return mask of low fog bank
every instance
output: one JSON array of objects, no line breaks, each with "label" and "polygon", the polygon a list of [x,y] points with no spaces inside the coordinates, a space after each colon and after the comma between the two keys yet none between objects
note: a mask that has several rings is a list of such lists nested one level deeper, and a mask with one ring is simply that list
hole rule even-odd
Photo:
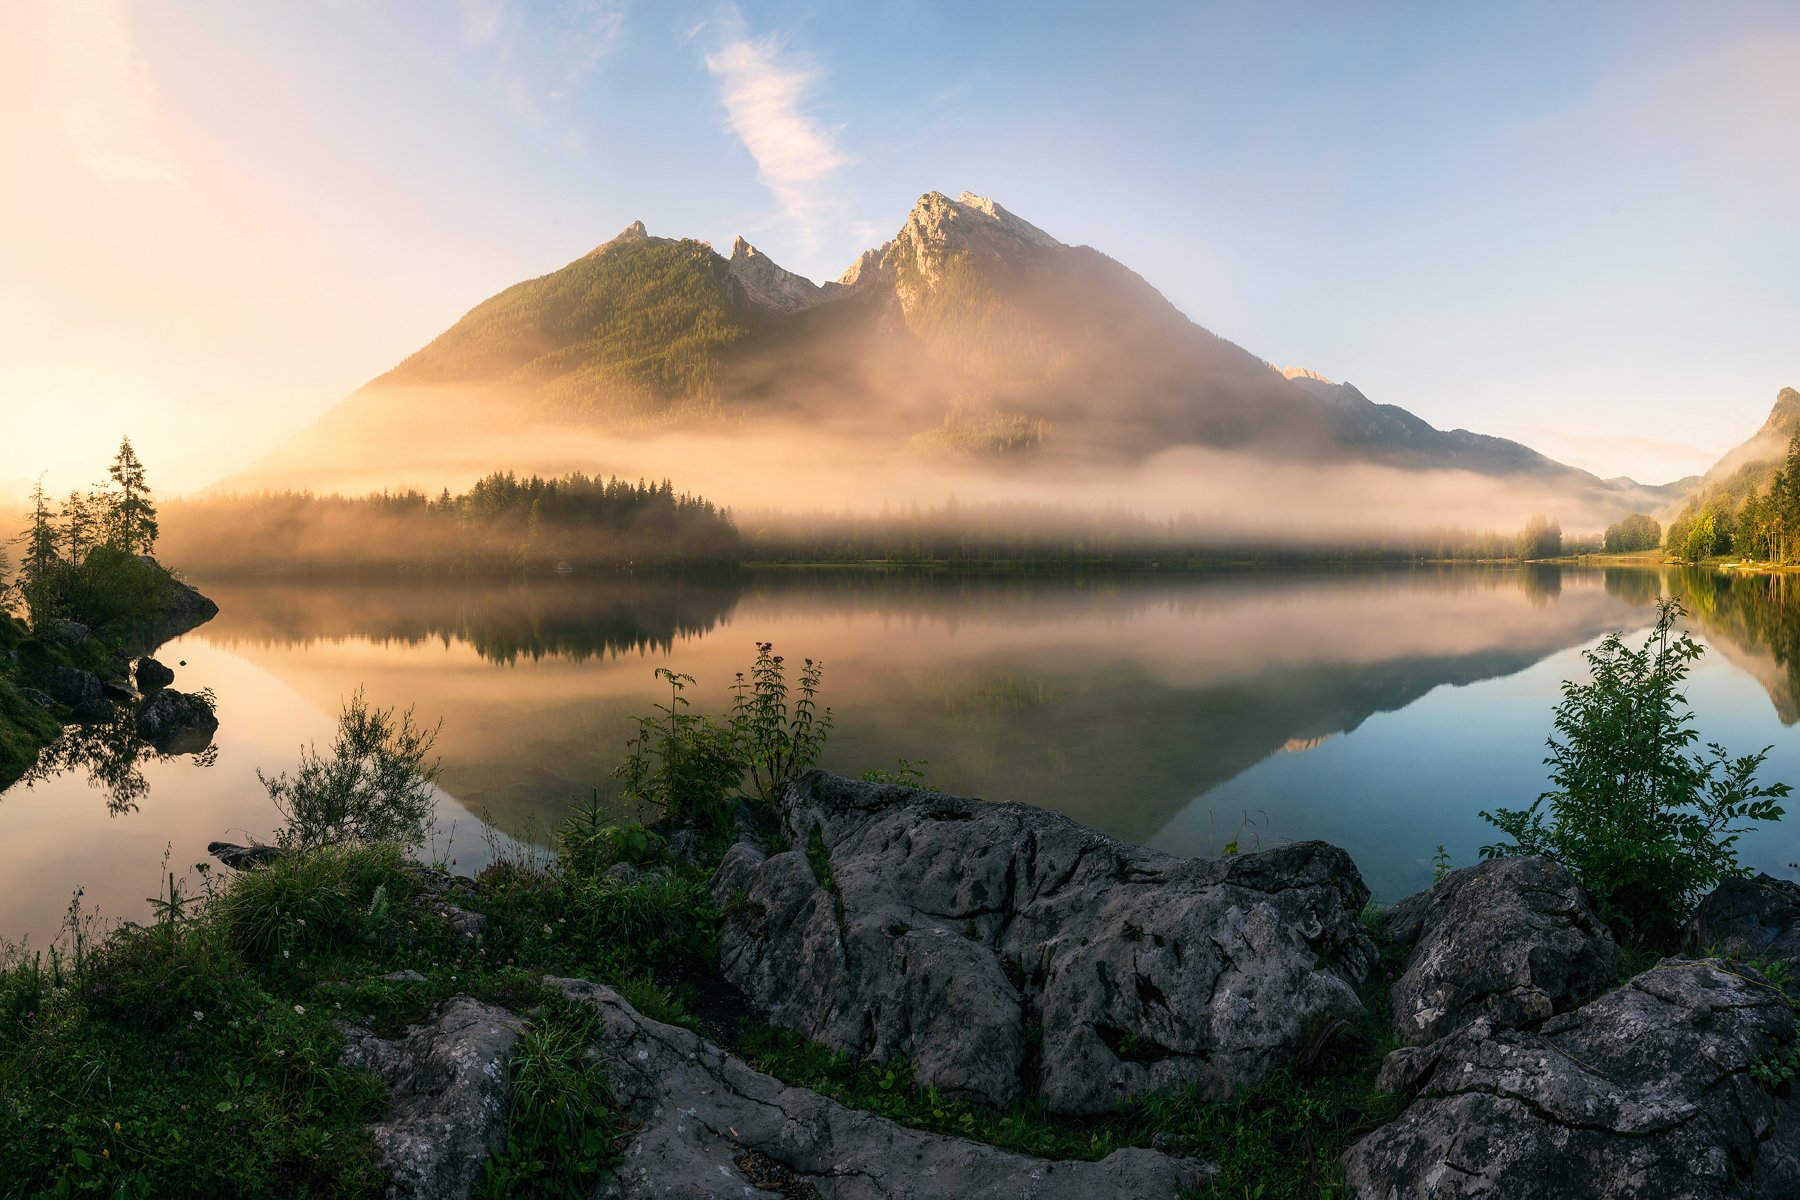
[{"label": "low fog bank", "polygon": [[[998,532],[1028,531],[1032,537],[1087,541],[1111,533],[1124,544],[1426,547],[1441,543],[1471,544],[1491,534],[1509,540],[1535,514],[1549,515],[1569,535],[1595,532],[1650,503],[1647,498],[1530,474],[1495,476],[1459,470],[1413,470],[1362,463],[1323,464],[1182,445],[1127,463],[1048,444],[1020,453],[979,456],[921,452],[915,443],[851,435],[841,429],[745,420],[735,425],[608,436],[561,426],[516,427],[505,433],[452,407],[431,437],[430,466],[399,468],[396,457],[419,458],[398,430],[343,440],[330,465],[268,462],[229,481],[239,492],[270,490],[353,496],[412,487],[429,496],[461,491],[496,468],[554,477],[576,472],[603,478],[664,479],[731,512],[752,549],[813,532],[841,530],[930,512],[934,540],[988,518]],[[223,501],[229,494],[222,487],[194,501]]]}]

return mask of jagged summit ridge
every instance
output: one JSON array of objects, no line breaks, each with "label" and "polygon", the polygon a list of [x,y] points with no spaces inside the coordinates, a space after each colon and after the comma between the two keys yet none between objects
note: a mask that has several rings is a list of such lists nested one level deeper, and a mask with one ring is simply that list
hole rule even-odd
[{"label": "jagged summit ridge", "polygon": [[759,251],[741,235],[733,240],[730,258],[730,273],[754,302],[779,311],[792,312],[812,307],[831,298],[840,285],[827,283],[820,285],[783,268]]}]

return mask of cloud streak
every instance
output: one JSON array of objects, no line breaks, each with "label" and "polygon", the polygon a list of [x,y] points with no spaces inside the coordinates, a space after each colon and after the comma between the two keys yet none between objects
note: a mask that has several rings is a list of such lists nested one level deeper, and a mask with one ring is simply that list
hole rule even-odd
[{"label": "cloud streak", "polygon": [[717,84],[731,128],[757,163],[759,179],[808,240],[814,240],[829,204],[822,186],[837,171],[855,162],[855,156],[839,146],[836,131],[819,120],[809,106],[823,74],[819,68],[787,52],[780,38],[772,35],[758,38],[744,36],[741,19],[734,18],[724,24],[733,34],[705,57],[706,68]]},{"label": "cloud streak", "polygon": [[182,176],[164,140],[156,114],[157,98],[148,67],[132,39],[123,0],[60,0],[38,6],[45,17],[62,87],[58,117],[65,140],[79,165],[113,189],[178,183]]}]

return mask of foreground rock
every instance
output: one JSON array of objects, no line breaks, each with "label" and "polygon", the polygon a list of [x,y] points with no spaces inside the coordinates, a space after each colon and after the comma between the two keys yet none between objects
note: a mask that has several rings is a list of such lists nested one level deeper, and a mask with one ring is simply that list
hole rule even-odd
[{"label": "foreground rock", "polygon": [[1728,878],[1703,900],[1685,930],[1685,949],[1692,955],[1714,954],[1740,958],[1762,958],[1792,962],[1800,961],[1800,885],[1761,874],[1751,878]]},{"label": "foreground rock", "polygon": [[522,1026],[521,1019],[506,1010],[465,997],[455,997],[443,1003],[428,1024],[410,1029],[404,1038],[388,1041],[351,1028],[342,1061],[346,1067],[378,1073],[390,1086],[389,1106],[384,1120],[369,1130],[390,1178],[389,1197],[437,1200],[470,1196],[489,1153],[504,1144],[508,1125],[510,1063]]},{"label": "foreground rock", "polygon": [[142,706],[137,713],[138,735],[164,753],[189,753],[205,748],[218,728],[217,718],[211,705],[201,697],[169,689],[156,691]]},{"label": "foreground rock", "polygon": [[814,771],[783,798],[782,822],[791,850],[769,856],[743,842],[730,851],[714,880],[714,897],[726,914],[721,941],[721,969],[773,1021],[864,1060],[915,1062],[919,1081],[1003,1107],[1029,1092],[1063,1112],[1104,1113],[1132,1095],[1197,1086],[1210,1098],[1222,1098],[1291,1063],[1322,1035],[1363,1012],[1355,990],[1376,957],[1358,916],[1369,894],[1347,855],[1317,841],[1219,860],[1189,860],[1121,843],[1045,810],[861,783]]},{"label": "foreground rock", "polygon": [[74,708],[86,703],[103,699],[104,686],[99,677],[91,672],[72,667],[60,666],[51,671],[45,682],[45,689],[57,702]]},{"label": "foreground rock", "polygon": [[1498,1031],[1481,1019],[1431,1046],[1392,1054],[1383,1070],[1383,1086],[1418,1088],[1418,1097],[1400,1118],[1356,1143],[1343,1160],[1355,1196],[1381,1199],[1490,1197],[1507,1200],[1588,1200],[1593,1197],[1773,1198],[1800,1195],[1800,1113],[1791,1094],[1774,1095],[1751,1076],[1753,1066],[1772,1063],[1794,1048],[1794,1014],[1777,991],[1724,963],[1668,960],[1572,1013],[1552,1017],[1538,1032]]},{"label": "foreground rock", "polygon": [[1121,1150],[1096,1163],[1039,1160],[960,1139],[920,1132],[870,1114],[845,1108],[812,1091],[784,1086],[689,1032],[644,1018],[610,989],[586,980],[546,980],[571,1000],[593,1005],[605,1021],[600,1048],[619,1107],[639,1126],[622,1163],[598,1195],[619,1200],[816,1196],[823,1200],[900,1200],[913,1197],[1004,1198],[1030,1197],[1034,1200],[1153,1200],[1178,1197],[1206,1180],[1210,1167],[1146,1150]]},{"label": "foreground rock", "polygon": [[1414,947],[1392,992],[1395,1035],[1408,1045],[1425,1045],[1482,1017],[1499,1029],[1527,1027],[1575,1007],[1608,989],[1616,972],[1617,946],[1610,932],[1594,913],[1584,890],[1561,865],[1536,856],[1495,859],[1451,873],[1428,890],[1399,902],[1386,914],[1385,929],[1391,940]]}]

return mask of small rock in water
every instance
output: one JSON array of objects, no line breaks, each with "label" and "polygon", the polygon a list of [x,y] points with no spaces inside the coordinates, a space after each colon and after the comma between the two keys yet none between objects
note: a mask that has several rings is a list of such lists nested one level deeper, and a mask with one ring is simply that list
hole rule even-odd
[{"label": "small rock in water", "polygon": [[139,659],[135,669],[135,676],[138,688],[147,694],[169,686],[174,681],[174,671],[152,657],[146,656]]}]

